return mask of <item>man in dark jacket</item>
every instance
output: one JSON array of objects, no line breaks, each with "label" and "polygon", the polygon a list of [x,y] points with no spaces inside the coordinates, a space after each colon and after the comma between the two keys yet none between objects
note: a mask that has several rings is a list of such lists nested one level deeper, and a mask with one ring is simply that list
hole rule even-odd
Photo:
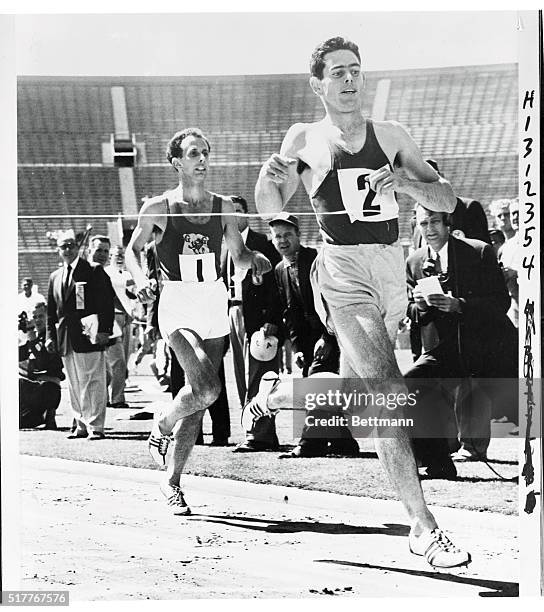
[{"label": "man in dark jacket", "polygon": [[[339,365],[339,348],[335,337],[327,332],[315,309],[313,292],[310,279],[310,270],[318,252],[314,249],[301,245],[298,218],[284,211],[269,221],[271,230],[272,242],[283,259],[275,266],[275,274],[287,333],[292,343],[295,362],[301,368],[303,377],[324,372],[338,373]],[[334,454],[359,455],[359,447],[346,426],[327,426],[313,429],[304,428],[298,445],[286,456],[297,457],[323,456],[330,452]],[[330,411],[324,410],[323,416],[331,416]]]},{"label": "man in dark jacket", "polygon": [[61,233],[57,241],[58,250],[64,265],[52,273],[49,280],[47,311],[47,332],[46,349],[51,352],[58,351],[62,357],[67,377],[72,408],[76,422],[76,430],[68,437],[75,438],[86,437],[90,440],[103,440],[107,398],[106,385],[106,366],[104,350],[112,333],[114,311],[111,284],[107,275],[99,264],[90,263],[79,257],[78,248],[73,231]]},{"label": "man in dark jacket", "polygon": [[[471,377],[482,379],[515,378],[517,374],[517,332],[506,315],[510,302],[503,278],[491,246],[478,240],[456,238],[450,234],[450,219],[445,213],[433,212],[419,205],[415,211],[418,226],[427,244],[414,252],[407,260],[407,280],[409,296],[408,317],[421,328],[423,352],[406,376],[413,381],[411,386],[422,391],[417,413],[427,428],[428,439],[414,439],[416,455],[427,469],[428,476],[454,478],[457,472],[449,456],[449,449],[446,439],[446,423],[450,417],[451,403],[441,401],[440,393],[448,395],[464,379]],[[489,380],[483,384],[494,403],[494,410],[498,413],[504,412],[500,404],[509,406],[510,412],[515,404],[517,395],[513,385],[501,386]],[[419,280],[436,275],[444,293],[426,294]],[[482,414],[478,416],[489,432],[490,414]],[[439,377],[446,391],[437,392]],[[473,408],[483,411],[483,406]],[[486,447],[490,441],[487,433]]]}]

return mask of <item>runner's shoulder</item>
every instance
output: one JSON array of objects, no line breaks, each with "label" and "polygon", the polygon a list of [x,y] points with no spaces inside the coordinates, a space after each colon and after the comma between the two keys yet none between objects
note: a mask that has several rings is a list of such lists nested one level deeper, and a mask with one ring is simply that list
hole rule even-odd
[{"label": "runner's shoulder", "polygon": [[386,137],[395,138],[404,138],[408,136],[408,133],[406,129],[400,122],[393,120],[389,120],[379,121],[373,120],[372,123],[377,136],[380,134]]},{"label": "runner's shoulder", "polygon": [[155,215],[159,216],[167,214],[167,199],[165,194],[159,195],[147,198],[143,204],[140,210],[140,214]]},{"label": "runner's shoulder", "polygon": [[314,123],[295,123],[290,127],[286,133],[282,144],[281,151],[282,155],[287,155],[295,157],[302,150],[306,147],[308,135],[316,124]]}]

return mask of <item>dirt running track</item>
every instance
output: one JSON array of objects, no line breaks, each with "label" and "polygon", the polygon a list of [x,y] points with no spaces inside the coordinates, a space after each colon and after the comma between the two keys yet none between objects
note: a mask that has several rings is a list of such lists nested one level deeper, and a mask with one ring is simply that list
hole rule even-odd
[{"label": "dirt running track", "polygon": [[193,510],[192,518],[171,516],[156,485],[160,473],[156,471],[27,456],[21,457],[22,492],[21,589],[68,589],[72,600],[126,600],[204,598],[232,598],[418,596],[511,596],[517,594],[518,564],[517,517],[434,507],[433,512],[459,545],[470,547],[474,560],[468,569],[439,573],[408,551],[406,518],[399,503],[286,488],[188,476],[185,480],[187,498]]}]

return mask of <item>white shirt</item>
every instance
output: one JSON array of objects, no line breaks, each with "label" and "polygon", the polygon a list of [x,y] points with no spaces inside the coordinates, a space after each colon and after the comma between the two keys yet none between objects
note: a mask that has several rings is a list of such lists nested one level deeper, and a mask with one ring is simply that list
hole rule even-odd
[{"label": "white shirt", "polygon": [[47,301],[41,293],[33,292],[28,298],[24,292],[18,293],[17,306],[18,314],[24,311],[30,319],[32,317],[36,304],[41,302],[46,303]]},{"label": "white shirt", "polygon": [[115,265],[110,265],[104,268],[104,269],[109,276],[114,290],[118,298],[127,314],[131,315],[132,311],[133,311],[134,301],[126,295],[127,286],[135,284],[134,283],[132,276],[127,270],[120,269]]},{"label": "white shirt", "polygon": [[[227,280],[234,283],[234,295],[231,294],[231,289],[229,286],[229,299],[233,300],[242,301],[242,282],[246,276],[249,270],[240,268],[235,265],[234,268],[234,273],[231,280],[230,276],[230,272],[232,265],[232,257],[229,250],[227,260]],[[242,238],[244,245],[246,244],[249,228],[247,226],[241,233]]]},{"label": "white shirt", "polygon": [[519,271],[520,267],[519,244],[519,233],[516,233],[514,236],[507,240],[505,242],[500,249],[498,258],[505,268],[510,268]]}]

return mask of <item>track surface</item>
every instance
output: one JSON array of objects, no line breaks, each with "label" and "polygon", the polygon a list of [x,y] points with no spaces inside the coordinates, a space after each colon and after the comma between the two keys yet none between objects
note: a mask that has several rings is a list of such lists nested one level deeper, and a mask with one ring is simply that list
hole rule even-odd
[{"label": "track surface", "polygon": [[517,517],[444,508],[432,508],[439,522],[459,545],[471,549],[474,561],[467,569],[437,573],[424,560],[409,553],[407,543],[408,526],[402,508],[398,502],[348,497],[334,494],[192,476],[185,477],[186,496],[194,512],[192,517],[175,517],[168,511],[157,485],[158,471],[25,456],[21,458],[22,556],[22,589],[68,589],[72,600],[126,600],[204,598],[227,598],[433,596],[516,596],[519,570]]}]

